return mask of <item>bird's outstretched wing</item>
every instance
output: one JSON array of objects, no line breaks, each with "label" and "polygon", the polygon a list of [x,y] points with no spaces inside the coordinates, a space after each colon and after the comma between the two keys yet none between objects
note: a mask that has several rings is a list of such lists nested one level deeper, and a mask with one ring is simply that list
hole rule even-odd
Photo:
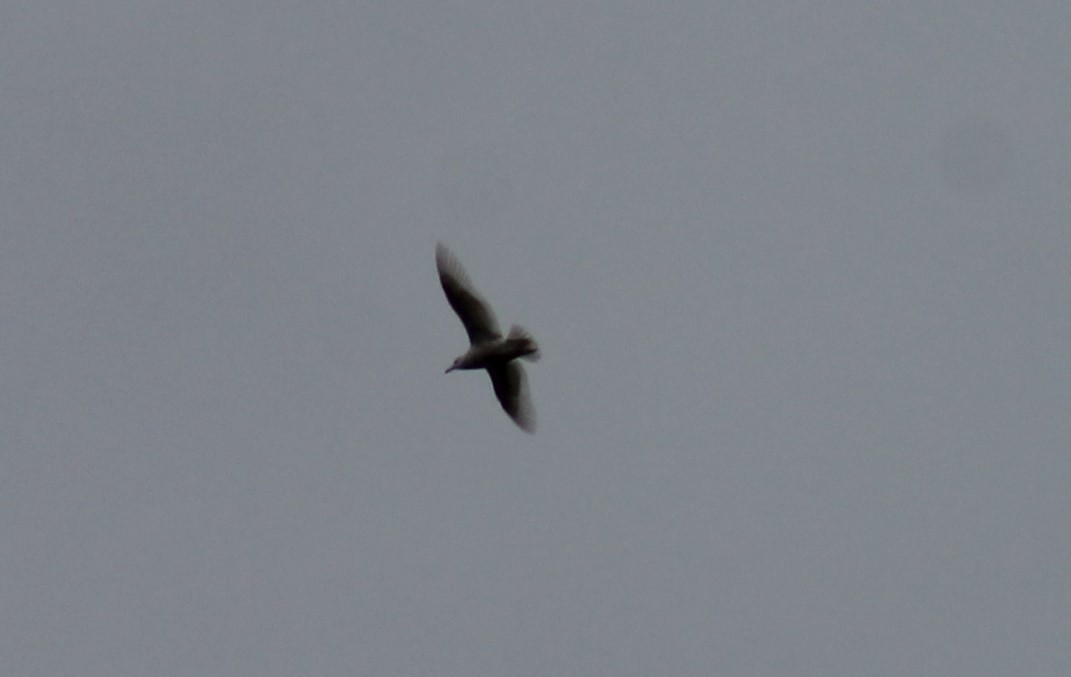
[{"label": "bird's outstretched wing", "polygon": [[491,367],[487,369],[491,379],[495,393],[502,407],[520,428],[529,433],[534,433],[536,421],[535,411],[530,399],[525,371],[519,362],[515,360]]},{"label": "bird's outstretched wing", "polygon": [[485,300],[475,291],[464,269],[451,252],[439,242],[436,249],[436,263],[441,284],[449,303],[461,320],[466,330],[471,344],[477,344],[501,338],[496,318],[492,310]]}]

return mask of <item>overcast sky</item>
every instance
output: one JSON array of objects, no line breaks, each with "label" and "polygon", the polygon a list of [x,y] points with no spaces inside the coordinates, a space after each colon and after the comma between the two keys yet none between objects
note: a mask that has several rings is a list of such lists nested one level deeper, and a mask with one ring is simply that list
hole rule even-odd
[{"label": "overcast sky", "polygon": [[[0,30],[0,674],[37,676],[264,675],[820,675],[1066,675],[1071,661],[1071,42],[1071,3],[1038,1],[498,2],[431,0],[384,2],[52,2],[5,2]],[[439,239],[451,247],[505,325],[522,323],[542,344],[543,360],[527,368],[540,430],[526,436],[500,411],[484,373],[442,373],[468,343],[437,282],[433,252]]]}]

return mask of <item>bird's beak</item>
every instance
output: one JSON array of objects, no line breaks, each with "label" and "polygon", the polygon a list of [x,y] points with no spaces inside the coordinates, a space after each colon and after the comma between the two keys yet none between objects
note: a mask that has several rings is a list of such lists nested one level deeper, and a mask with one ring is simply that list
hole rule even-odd
[{"label": "bird's beak", "polygon": [[444,373],[449,373],[454,370],[455,370],[455,366],[452,365],[446,369]]}]

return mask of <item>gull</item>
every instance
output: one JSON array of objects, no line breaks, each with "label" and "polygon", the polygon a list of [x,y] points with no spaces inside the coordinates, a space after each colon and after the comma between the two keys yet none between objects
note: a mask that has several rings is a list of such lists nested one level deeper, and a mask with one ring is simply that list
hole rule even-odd
[{"label": "gull", "polygon": [[441,284],[450,305],[459,317],[468,335],[470,346],[466,352],[455,359],[445,373],[457,370],[487,369],[496,396],[504,410],[521,429],[534,434],[536,417],[529,397],[525,372],[518,358],[534,361],[539,359],[539,348],[532,336],[518,325],[513,325],[505,339],[501,334],[493,311],[472,285],[464,269],[452,253],[440,241],[436,248],[436,263]]}]

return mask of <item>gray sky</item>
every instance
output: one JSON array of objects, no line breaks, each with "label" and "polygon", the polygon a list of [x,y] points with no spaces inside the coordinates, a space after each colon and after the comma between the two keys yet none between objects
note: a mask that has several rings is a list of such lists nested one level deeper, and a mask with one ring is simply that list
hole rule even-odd
[{"label": "gray sky", "polygon": [[[560,2],[84,2],[6,3],[0,14],[0,673],[12,675],[1065,675],[1071,660],[1071,369],[1071,190],[1071,6],[1064,2]],[[442,373],[467,342],[435,279],[435,241],[452,247],[505,325],[519,321],[541,341],[544,359],[527,370],[541,426],[534,438],[519,432],[496,405],[486,375]]]}]

